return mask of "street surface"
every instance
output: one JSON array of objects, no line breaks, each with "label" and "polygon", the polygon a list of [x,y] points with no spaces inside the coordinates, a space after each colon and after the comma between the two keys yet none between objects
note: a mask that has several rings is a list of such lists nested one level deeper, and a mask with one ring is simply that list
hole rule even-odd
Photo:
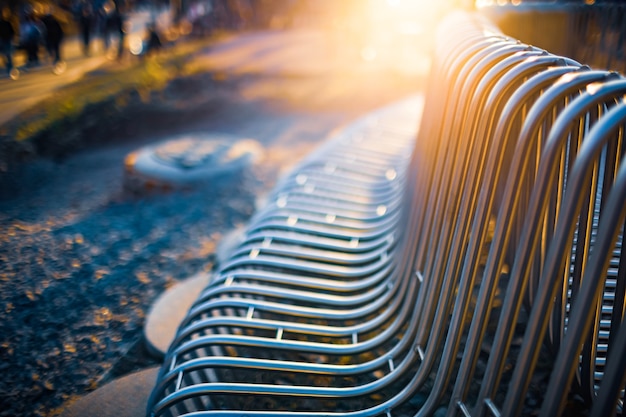
[{"label": "street surface", "polygon": [[[422,88],[428,64],[427,51],[413,44],[411,64],[386,50],[345,40],[339,33],[293,30],[243,34],[229,38],[186,63],[197,70],[196,75],[173,81],[156,100],[127,110],[127,118],[116,122],[119,136],[58,161],[42,159],[26,164],[15,176],[17,193],[0,202],[0,371],[0,416],[44,416],[119,375],[157,363],[144,352],[141,342],[143,321],[152,301],[169,286],[200,271],[212,270],[216,247],[223,235],[246,222],[283,172],[321,144],[330,133],[373,109],[414,94]],[[219,132],[256,141],[264,147],[264,159],[243,175],[235,175],[201,189],[159,195],[130,195],[123,193],[125,155],[141,146],[192,132]],[[45,95],[80,74],[71,72],[75,64],[83,74],[105,57],[68,59],[68,71],[59,77],[44,70],[23,75],[18,81],[1,80],[0,114],[5,121],[13,106],[23,108],[29,94]],[[112,130],[111,122],[103,119],[96,133],[104,137]],[[173,121],[161,122],[168,113],[177,115]]]}]

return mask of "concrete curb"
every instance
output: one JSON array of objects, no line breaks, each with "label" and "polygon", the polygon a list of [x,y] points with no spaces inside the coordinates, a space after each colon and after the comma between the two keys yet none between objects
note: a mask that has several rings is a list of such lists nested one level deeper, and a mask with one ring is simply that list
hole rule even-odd
[{"label": "concrete curb", "polygon": [[156,382],[159,367],[154,367],[136,372],[115,380],[80,398],[62,411],[59,417],[83,417],[88,416],[109,417],[136,417],[145,415],[148,398]]},{"label": "concrete curb", "polygon": [[144,336],[147,350],[157,358],[163,358],[169,346],[176,334],[179,325],[186,315],[188,311],[203,289],[206,287],[210,280],[210,273],[199,273],[175,285],[162,294],[153,305],[147,317],[146,323],[144,327]]}]

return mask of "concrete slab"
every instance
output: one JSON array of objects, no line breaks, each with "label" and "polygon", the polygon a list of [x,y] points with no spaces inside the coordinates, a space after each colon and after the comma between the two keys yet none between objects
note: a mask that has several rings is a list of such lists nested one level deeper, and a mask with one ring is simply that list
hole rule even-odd
[{"label": "concrete slab", "polygon": [[77,400],[61,412],[60,417],[83,417],[87,416],[110,417],[137,417],[145,415],[147,401],[156,381],[159,367],[153,367],[126,376],[113,381]]},{"label": "concrete slab", "polygon": [[[165,354],[176,333],[178,327],[190,308],[201,292],[209,283],[211,278],[209,273],[199,273],[175,285],[162,294],[153,305],[147,317],[144,334],[148,351],[158,358],[162,358]],[[226,261],[235,247],[241,242],[245,231],[245,227],[239,227],[225,234],[221,240],[216,250],[216,261],[218,265]]]},{"label": "concrete slab", "polygon": [[148,351],[158,358],[162,358],[174,338],[179,325],[186,315],[190,307],[210,281],[210,273],[200,273],[189,278],[175,285],[162,294],[153,305],[147,317],[146,324],[144,328],[144,335]]},{"label": "concrete slab", "polygon": [[216,264],[219,266],[226,262],[235,248],[244,241],[244,237],[246,229],[244,226],[232,230],[224,235],[221,240],[216,250]]},{"label": "concrete slab", "polygon": [[144,147],[127,155],[124,165],[124,186],[126,190],[137,193],[143,193],[158,190],[186,189],[203,185],[224,183],[226,179],[237,175],[260,159],[264,151],[260,143],[252,139],[242,138],[228,134],[199,132],[193,133],[181,134],[166,141]]}]

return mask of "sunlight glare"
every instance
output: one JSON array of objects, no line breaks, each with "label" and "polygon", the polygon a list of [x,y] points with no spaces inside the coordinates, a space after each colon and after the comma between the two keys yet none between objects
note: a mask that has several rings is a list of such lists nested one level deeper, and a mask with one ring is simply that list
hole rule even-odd
[{"label": "sunlight glare", "polygon": [[493,0],[477,0],[475,3],[475,5],[477,9],[493,6],[495,3],[495,1]]},{"label": "sunlight glare", "polygon": [[143,41],[140,36],[133,35],[129,40],[129,48],[130,52],[134,55],[140,55],[143,51]]},{"label": "sunlight glare", "polygon": [[[433,2],[428,0],[364,0],[352,3],[352,7],[340,8],[332,27],[335,32],[333,39],[333,48],[342,48],[347,51],[351,51],[365,63],[376,62],[379,68],[392,68],[396,71],[422,71],[425,66],[423,62],[429,55],[437,22],[452,9],[452,1]],[[351,56],[349,52],[344,56]]]},{"label": "sunlight glare", "polygon": [[362,59],[369,62],[375,60],[378,54],[377,53],[376,49],[370,46],[366,46],[361,49],[361,55]]},{"label": "sunlight glare", "polygon": [[67,67],[65,61],[60,61],[53,66],[53,70],[52,72],[56,75],[60,75],[64,73]]}]

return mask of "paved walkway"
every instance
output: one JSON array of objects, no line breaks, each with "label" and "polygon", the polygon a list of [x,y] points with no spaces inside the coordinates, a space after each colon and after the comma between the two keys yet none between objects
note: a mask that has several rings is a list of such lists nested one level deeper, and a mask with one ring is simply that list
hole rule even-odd
[{"label": "paved walkway", "polygon": [[[39,67],[24,70],[20,68],[19,78],[13,80],[3,73],[0,79],[0,126],[14,117],[48,96],[58,88],[76,81],[86,73],[96,68],[106,62],[106,56],[100,53],[87,57],[83,56],[78,38],[69,38],[62,47],[62,53],[66,66],[65,71],[57,75],[53,71],[53,65],[44,61]],[[18,51],[15,61],[19,68],[24,59]]]},{"label": "paved walkway", "polygon": [[[205,70],[223,74],[264,74],[284,77],[287,81],[293,75],[349,75],[337,78],[334,88],[324,88],[328,94],[336,95],[362,80],[358,75],[379,73],[383,76],[423,76],[428,71],[429,61],[426,48],[420,49],[419,37],[403,36],[386,38],[366,44],[353,43],[340,33],[327,33],[317,30],[267,31],[242,33],[225,39],[194,58],[194,65]],[[101,40],[97,39],[94,46],[94,54],[90,57],[83,57],[78,38],[68,40],[63,51],[67,65],[66,71],[58,76],[54,74],[49,64],[25,73],[16,82],[6,77],[0,79],[0,126],[39,101],[45,98],[61,87],[76,81],[88,72],[108,62],[102,50]],[[133,25],[132,32],[138,33],[145,28],[145,24],[151,17],[151,12],[138,12],[132,19]],[[314,94],[319,99],[321,90],[303,92],[311,101]],[[263,91],[246,91],[246,94],[253,96]],[[271,80],[268,89],[276,89],[275,83]]]},{"label": "paved walkway", "polygon": [[[90,48],[91,52],[90,56],[84,56],[81,43],[78,37],[70,37],[62,44],[62,56],[66,66],[64,71],[60,73],[54,71],[53,65],[44,60],[39,67],[25,70],[21,68],[19,77],[15,80],[9,78],[4,71],[4,67],[0,68],[0,126],[40,101],[50,96],[54,91],[79,79],[89,72],[99,67],[109,60],[104,51],[103,43],[99,37],[95,38]],[[146,10],[132,12],[128,19],[130,26],[128,38],[141,35],[148,21],[156,18],[159,24],[168,24],[167,11],[156,13]],[[15,52],[15,63],[19,68],[25,62],[24,52]]]}]

